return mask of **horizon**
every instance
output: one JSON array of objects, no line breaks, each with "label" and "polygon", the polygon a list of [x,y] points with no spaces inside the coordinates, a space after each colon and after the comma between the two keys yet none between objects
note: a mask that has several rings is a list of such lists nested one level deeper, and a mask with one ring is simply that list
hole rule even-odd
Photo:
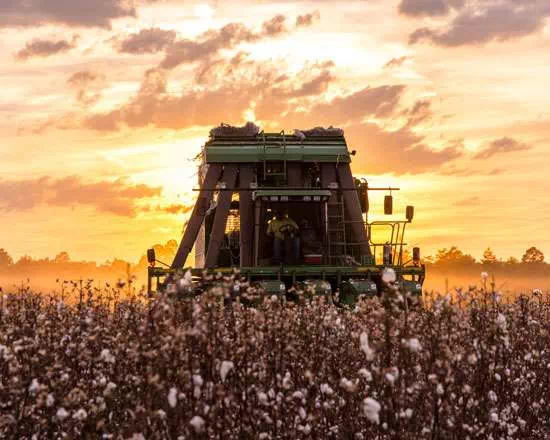
[{"label": "horizon", "polygon": [[[179,239],[194,195],[191,189],[196,183],[196,157],[210,130],[221,122],[242,125],[249,120],[270,131],[300,129],[333,125],[344,129],[350,150],[357,150],[351,169],[374,186],[400,186],[395,196],[396,217],[404,217],[405,205],[416,205],[416,218],[408,229],[408,246],[420,246],[423,257],[453,245],[479,259],[488,246],[501,258],[519,258],[531,245],[550,255],[550,237],[543,228],[550,212],[544,201],[550,187],[543,164],[550,153],[550,95],[544,92],[550,68],[544,61],[550,43],[549,8],[529,0],[520,8],[512,0],[415,2],[410,0],[319,2],[308,1],[202,2],[174,0],[136,0],[132,5],[121,0],[104,0],[94,8],[53,0],[46,2],[11,2],[0,6],[0,27],[4,48],[0,56],[0,76],[6,86],[0,93],[0,153],[4,154],[0,170],[0,245],[16,260],[27,254],[33,259],[50,258],[65,250],[74,260],[101,262],[117,258],[136,263],[150,245]],[[383,196],[375,195],[370,206],[377,213],[382,212]]]}]

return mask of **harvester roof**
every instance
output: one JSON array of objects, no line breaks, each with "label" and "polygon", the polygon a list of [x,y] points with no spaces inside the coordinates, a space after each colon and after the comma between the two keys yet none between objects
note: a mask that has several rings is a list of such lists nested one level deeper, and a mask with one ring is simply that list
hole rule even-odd
[{"label": "harvester roof", "polygon": [[253,163],[265,161],[276,161],[281,160],[301,162],[329,162],[350,163],[350,155],[345,138],[342,132],[334,131],[334,132],[318,134],[298,131],[294,136],[282,133],[266,133],[262,132],[251,135],[215,135],[205,144],[204,151],[206,163]]}]

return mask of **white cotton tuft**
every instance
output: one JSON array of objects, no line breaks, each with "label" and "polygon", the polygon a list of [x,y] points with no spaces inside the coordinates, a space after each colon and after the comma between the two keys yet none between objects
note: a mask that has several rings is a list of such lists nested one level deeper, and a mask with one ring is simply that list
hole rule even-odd
[{"label": "white cotton tuft", "polygon": [[268,397],[266,393],[262,392],[258,392],[257,397],[258,395],[258,401],[259,399],[260,403],[264,405],[268,403]]},{"label": "white cotton tuft", "polygon": [[322,394],[331,395],[333,394],[333,390],[328,384],[324,383],[320,385],[320,390]]},{"label": "white cotton tuft", "polygon": [[286,372],[286,373],[283,379],[282,385],[284,389],[289,389],[292,387],[292,383],[291,376],[289,372]]},{"label": "white cotton tuft", "polygon": [[168,402],[171,408],[175,408],[177,404],[177,400],[178,392],[176,388],[174,387],[172,387],[169,391],[167,396]]},{"label": "white cotton tuft", "polygon": [[298,137],[301,143],[304,139],[305,141],[306,136],[301,130],[295,129],[294,132],[294,136]]},{"label": "white cotton tuft", "polygon": [[205,422],[203,418],[199,416],[195,416],[190,420],[189,424],[192,426],[196,433],[199,433],[203,431],[205,424]]},{"label": "white cotton tuft", "polygon": [[117,388],[116,384],[112,382],[108,382],[103,392],[103,395],[106,397],[110,395],[111,395],[112,391]]},{"label": "white cotton tuft", "polygon": [[341,387],[346,391],[351,393],[355,392],[357,387],[355,383],[352,381],[344,377],[340,381],[340,387]]},{"label": "white cotton tuft", "polygon": [[382,281],[387,284],[393,283],[396,281],[397,277],[395,270],[391,268],[385,268],[382,273]]},{"label": "white cotton tuft", "polygon": [[77,420],[82,421],[86,419],[87,417],[87,412],[82,408],[81,408],[73,414],[73,418]]},{"label": "white cotton tuft", "polygon": [[33,379],[28,389],[31,394],[34,394],[38,392],[40,388],[40,385],[37,379]]},{"label": "white cotton tuft", "polygon": [[234,367],[234,363],[230,361],[223,361],[220,368],[220,375],[222,382],[225,382],[227,375]]},{"label": "white cotton tuft", "polygon": [[380,409],[381,411],[381,406],[378,401],[371,398],[366,398],[363,402],[363,410],[365,415],[369,421],[376,424],[380,423],[379,415]]},{"label": "white cotton tuft", "polygon": [[47,407],[52,407],[54,405],[55,401],[54,395],[51,393],[49,393],[47,397],[46,402]]},{"label": "white cotton tuft", "polygon": [[368,335],[366,332],[362,332],[360,336],[360,347],[363,352],[364,352],[368,361],[372,361],[374,358],[374,350],[370,348],[368,339]]},{"label": "white cotton tuft", "polygon": [[500,312],[497,316],[496,321],[497,326],[502,330],[506,330],[507,324],[506,316],[501,313]]},{"label": "white cotton tuft", "polygon": [[56,415],[56,417],[61,421],[65,420],[69,415],[68,411],[65,408],[61,407],[57,410]]},{"label": "white cotton tuft", "polygon": [[115,363],[115,357],[111,354],[109,349],[103,349],[101,352],[100,356],[100,360],[101,360],[108,363]]},{"label": "white cotton tuft", "polygon": [[363,368],[358,371],[359,375],[363,376],[367,382],[368,382],[372,381],[373,377],[371,372],[364,368]]},{"label": "white cotton tuft", "polygon": [[198,375],[194,375],[192,376],[193,384],[198,387],[202,387],[202,386],[204,382],[202,376]]},{"label": "white cotton tuft", "polygon": [[411,338],[410,340],[409,338],[407,345],[409,349],[413,352],[419,352],[422,348],[422,347],[418,339],[416,338]]}]

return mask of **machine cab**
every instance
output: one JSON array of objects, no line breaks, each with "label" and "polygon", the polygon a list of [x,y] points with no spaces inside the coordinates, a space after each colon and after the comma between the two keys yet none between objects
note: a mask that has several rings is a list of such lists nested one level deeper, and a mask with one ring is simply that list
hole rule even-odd
[{"label": "machine cab", "polygon": [[[192,248],[195,252],[194,273],[207,269],[225,272],[238,269],[249,278],[275,278],[289,286],[300,280],[307,280],[313,277],[328,280],[336,289],[345,279],[354,278],[370,280],[380,276],[380,265],[395,266],[401,263],[405,224],[409,221],[393,222],[392,238],[384,243],[371,242],[367,215],[369,208],[368,185],[354,178],[350,166],[352,154],[349,150],[342,130],[330,128],[301,131],[294,134],[258,132],[248,125],[242,128],[222,126],[212,130],[210,140],[205,144],[199,169],[198,195],[196,203],[170,270],[174,271],[184,267]],[[377,254],[382,254],[382,261],[377,262]],[[424,277],[418,274],[416,281]]]}]

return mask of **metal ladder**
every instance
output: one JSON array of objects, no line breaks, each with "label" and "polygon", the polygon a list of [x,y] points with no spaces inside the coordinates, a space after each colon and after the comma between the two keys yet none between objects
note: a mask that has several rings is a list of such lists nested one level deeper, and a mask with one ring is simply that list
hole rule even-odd
[{"label": "metal ladder", "polygon": [[[282,142],[277,145],[272,145],[268,146],[266,143],[265,133],[262,131],[263,151],[263,155],[264,159],[263,162],[264,178],[268,176],[274,176],[287,177],[287,168],[286,151],[287,147],[286,142],[286,137],[283,129],[280,133],[282,136]],[[268,167],[267,152],[269,148],[283,148],[283,168],[282,172],[273,171]]]},{"label": "metal ladder", "polygon": [[344,202],[341,194],[337,194],[336,200],[327,204],[328,236],[328,263],[331,265],[337,265],[341,264],[343,256],[347,254],[346,228]]}]

